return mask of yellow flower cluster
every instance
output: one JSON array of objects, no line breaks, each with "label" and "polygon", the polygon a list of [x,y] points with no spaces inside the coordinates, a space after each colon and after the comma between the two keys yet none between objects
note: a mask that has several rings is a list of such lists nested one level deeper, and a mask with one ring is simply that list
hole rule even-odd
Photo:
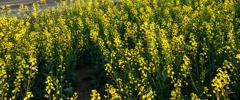
[{"label": "yellow flower cluster", "polygon": [[91,93],[91,100],[101,100],[101,96],[100,95],[97,91],[98,90],[92,90]]},{"label": "yellow flower cluster", "polygon": [[202,100],[196,95],[198,94],[192,93],[191,94],[191,100]]},{"label": "yellow flower cluster", "polygon": [[31,100],[29,99],[33,97],[33,96],[32,92],[27,92],[25,98],[24,96],[24,100]]},{"label": "yellow flower cluster", "polygon": [[232,74],[230,74],[236,70],[234,66],[233,67],[232,63],[226,60],[224,60],[223,65],[223,67],[222,68],[218,68],[217,70],[217,74],[216,75],[212,81],[212,82],[211,86],[214,87],[213,92],[219,100],[221,97],[225,97],[229,95],[227,94],[231,92],[231,91],[229,87],[231,83],[231,82],[230,78]]},{"label": "yellow flower cluster", "polygon": [[219,97],[226,95],[227,92],[229,92],[229,85],[231,81],[229,76],[227,72],[228,71],[224,71],[220,68],[216,71],[218,72],[217,74],[212,81],[212,84],[210,84],[214,87],[213,92],[213,94],[214,92],[219,100],[221,98]]},{"label": "yellow flower cluster", "polygon": [[115,89],[112,85],[106,84],[106,90],[105,91],[110,95],[108,95],[110,100],[122,100],[120,95],[117,93],[118,89]]},{"label": "yellow flower cluster", "polygon": [[9,85],[6,81],[8,77],[6,70],[6,69],[5,65],[6,67],[4,60],[2,59],[0,59],[0,87],[1,85],[0,91],[0,95],[1,99],[5,99],[3,98],[7,96],[7,92],[9,87]]},{"label": "yellow flower cluster", "polygon": [[170,99],[172,100],[181,99],[181,93],[182,81],[179,79],[175,81],[178,81],[174,83],[174,88],[171,92],[171,98]]},{"label": "yellow flower cluster", "polygon": [[190,74],[191,71],[190,60],[185,54],[183,57],[183,59],[184,63],[180,66],[180,71],[181,71],[184,78],[186,78],[188,74]]}]

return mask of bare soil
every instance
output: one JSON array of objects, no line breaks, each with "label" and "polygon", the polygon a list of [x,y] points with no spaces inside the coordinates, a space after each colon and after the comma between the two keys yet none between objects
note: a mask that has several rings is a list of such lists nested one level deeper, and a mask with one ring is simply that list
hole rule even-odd
[{"label": "bare soil", "polygon": [[77,67],[79,68],[75,70],[76,74],[77,77],[74,83],[75,92],[76,90],[79,95],[79,100],[90,100],[90,94],[91,86],[91,82],[90,71],[91,71],[89,67],[85,65],[78,65]]}]

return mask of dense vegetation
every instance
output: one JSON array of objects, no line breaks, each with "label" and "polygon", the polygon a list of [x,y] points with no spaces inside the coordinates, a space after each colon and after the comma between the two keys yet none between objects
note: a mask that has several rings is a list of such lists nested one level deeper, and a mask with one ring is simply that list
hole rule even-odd
[{"label": "dense vegetation", "polygon": [[78,94],[74,91],[72,81],[80,76],[74,76],[74,70],[82,64],[86,64],[92,69],[93,89],[91,95],[92,99],[167,99],[239,99],[240,93],[240,5],[240,1],[236,0],[122,0],[118,2],[114,2],[111,0],[95,0],[95,2],[78,0],[68,5],[64,4],[50,10],[39,11],[39,4],[33,4],[33,11],[27,11],[26,7],[22,6],[17,16],[10,16],[9,11],[2,9],[0,20],[0,96],[1,100],[8,99],[22,99],[26,100],[31,99],[78,99]]}]

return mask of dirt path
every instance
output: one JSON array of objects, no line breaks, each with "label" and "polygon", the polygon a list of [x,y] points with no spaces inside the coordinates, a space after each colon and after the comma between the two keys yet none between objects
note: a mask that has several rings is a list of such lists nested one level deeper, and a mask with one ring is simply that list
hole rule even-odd
[{"label": "dirt path", "polygon": [[79,95],[79,100],[90,100],[90,97],[91,83],[90,70],[88,66],[83,65],[79,65],[77,70],[76,71],[76,75],[77,77],[74,83],[75,92],[76,90]]}]

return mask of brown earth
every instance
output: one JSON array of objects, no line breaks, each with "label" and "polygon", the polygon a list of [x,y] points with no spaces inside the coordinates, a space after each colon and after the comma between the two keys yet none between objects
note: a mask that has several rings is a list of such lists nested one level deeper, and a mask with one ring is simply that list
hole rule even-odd
[{"label": "brown earth", "polygon": [[77,75],[75,82],[74,81],[74,86],[75,92],[76,90],[79,95],[79,100],[90,100],[90,94],[91,86],[91,82],[90,71],[91,71],[88,66],[84,65],[78,65],[76,71],[76,77]]}]

